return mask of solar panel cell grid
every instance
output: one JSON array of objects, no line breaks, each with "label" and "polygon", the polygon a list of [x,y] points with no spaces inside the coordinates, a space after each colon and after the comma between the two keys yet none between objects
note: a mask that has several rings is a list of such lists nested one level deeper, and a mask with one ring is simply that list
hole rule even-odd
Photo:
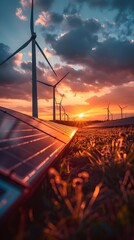
[{"label": "solar panel cell grid", "polygon": [[[12,110],[8,110],[8,112],[6,109],[2,108],[4,110],[9,114],[13,116],[14,116],[19,119],[21,118],[22,120],[23,121],[27,123],[31,126],[35,127],[35,128],[40,130],[52,136],[57,138],[63,142],[68,143],[68,142],[71,138],[72,128],[70,127],[55,123],[46,121],[38,120],[40,119],[35,119],[29,116],[16,112]],[[52,126],[55,126],[53,129]]]},{"label": "solar panel cell grid", "polygon": [[[45,170],[48,166],[58,155],[70,140],[70,133],[72,133],[72,129],[69,127],[67,131],[63,125],[63,127],[58,124],[50,122],[44,122],[43,120],[35,119],[31,117],[8,109],[0,108],[0,173],[5,174],[16,181],[18,181],[22,184],[32,184],[39,175],[43,168],[45,172]],[[64,133],[67,132],[67,134]]]}]

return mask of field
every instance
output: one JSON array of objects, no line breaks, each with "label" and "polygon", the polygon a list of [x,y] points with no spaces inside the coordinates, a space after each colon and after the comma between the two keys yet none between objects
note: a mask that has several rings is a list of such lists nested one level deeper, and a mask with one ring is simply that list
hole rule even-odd
[{"label": "field", "polygon": [[76,134],[68,149],[68,151],[64,157],[60,159],[55,168],[50,168],[47,179],[37,191],[33,201],[25,208],[20,208],[20,217],[16,228],[9,226],[10,238],[18,240],[82,240],[112,239],[115,240],[134,240],[134,127],[125,128],[110,128],[96,129],[80,128]]}]

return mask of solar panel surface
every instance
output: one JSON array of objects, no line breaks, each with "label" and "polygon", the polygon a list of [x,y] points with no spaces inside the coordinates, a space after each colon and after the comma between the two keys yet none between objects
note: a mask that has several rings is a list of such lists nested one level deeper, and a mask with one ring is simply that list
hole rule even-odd
[{"label": "solar panel surface", "polygon": [[45,171],[48,167],[67,145],[75,133],[77,129],[70,127],[47,121],[40,120],[9,109],[3,108],[1,106],[0,111],[0,173],[7,176],[13,180],[20,183],[20,184],[29,186],[33,184],[37,179],[42,171]]}]

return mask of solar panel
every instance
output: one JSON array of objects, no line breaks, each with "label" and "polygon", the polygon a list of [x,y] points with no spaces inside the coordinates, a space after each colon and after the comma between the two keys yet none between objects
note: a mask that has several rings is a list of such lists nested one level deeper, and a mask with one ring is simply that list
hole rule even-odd
[{"label": "solar panel", "polygon": [[0,211],[0,218],[5,213],[18,198],[22,197],[25,188],[32,189],[36,185],[38,185],[38,182],[52,162],[58,157],[65,148],[77,130],[77,128],[67,126],[47,121],[40,120],[12,110],[0,107],[0,208],[2,208]]},{"label": "solar panel", "polygon": [[[44,124],[48,126],[53,129],[56,129],[57,131],[62,133],[63,134],[64,134],[70,138],[72,137],[72,127],[60,124],[54,123],[56,122],[49,121],[45,121],[46,122]],[[43,120],[37,120],[40,121],[44,122]]]},{"label": "solar panel", "polygon": [[[46,133],[55,138],[56,138],[61,141],[65,143],[69,143],[68,142],[72,137],[72,128],[68,126],[66,126],[66,132],[65,130],[65,126],[62,127],[62,130],[60,124],[55,123],[54,128],[52,123],[48,121],[44,121],[37,119],[34,118],[24,114],[8,109],[2,108],[0,109],[9,115],[14,117],[19,120],[19,119],[25,123],[26,123],[30,126],[34,127],[36,129]],[[67,131],[69,132],[67,135]]]},{"label": "solar panel", "polygon": [[21,185],[28,186],[33,184],[36,180],[42,171],[46,169],[61,152],[65,147],[75,132],[78,129],[66,126],[62,126],[58,124],[47,121],[40,120],[12,110],[0,107],[0,173],[7,176],[11,179],[17,182],[21,183]]}]

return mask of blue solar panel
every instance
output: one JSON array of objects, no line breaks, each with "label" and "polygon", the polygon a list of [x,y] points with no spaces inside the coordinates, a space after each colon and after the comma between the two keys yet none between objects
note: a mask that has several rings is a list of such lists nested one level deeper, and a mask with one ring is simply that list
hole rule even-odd
[{"label": "blue solar panel", "polygon": [[29,186],[33,184],[40,175],[54,160],[61,152],[69,142],[72,137],[77,129],[70,127],[47,121],[40,120],[15,111],[3,108],[0,108],[0,173],[7,176],[11,179],[25,186]]},{"label": "blue solar panel", "polygon": [[0,217],[4,215],[8,209],[9,209],[19,200],[23,198],[25,188],[27,188],[27,195],[35,186],[37,186],[44,174],[47,169],[65,148],[75,133],[78,128],[74,128],[59,124],[53,122],[40,120],[12,110],[0,107]]},{"label": "blue solar panel", "polygon": [[[62,125],[61,127],[61,124],[53,123],[49,121],[44,121],[37,119],[34,118],[24,114],[11,110],[3,108],[1,108],[1,110],[8,114],[10,117],[14,117],[19,120],[19,119],[30,126],[53,137],[59,139],[57,140],[61,141],[65,143],[69,143],[68,142],[72,137],[72,132],[73,132],[71,127]],[[74,134],[76,131],[77,130],[74,130]],[[15,123],[11,123],[14,124],[15,126]]]}]

